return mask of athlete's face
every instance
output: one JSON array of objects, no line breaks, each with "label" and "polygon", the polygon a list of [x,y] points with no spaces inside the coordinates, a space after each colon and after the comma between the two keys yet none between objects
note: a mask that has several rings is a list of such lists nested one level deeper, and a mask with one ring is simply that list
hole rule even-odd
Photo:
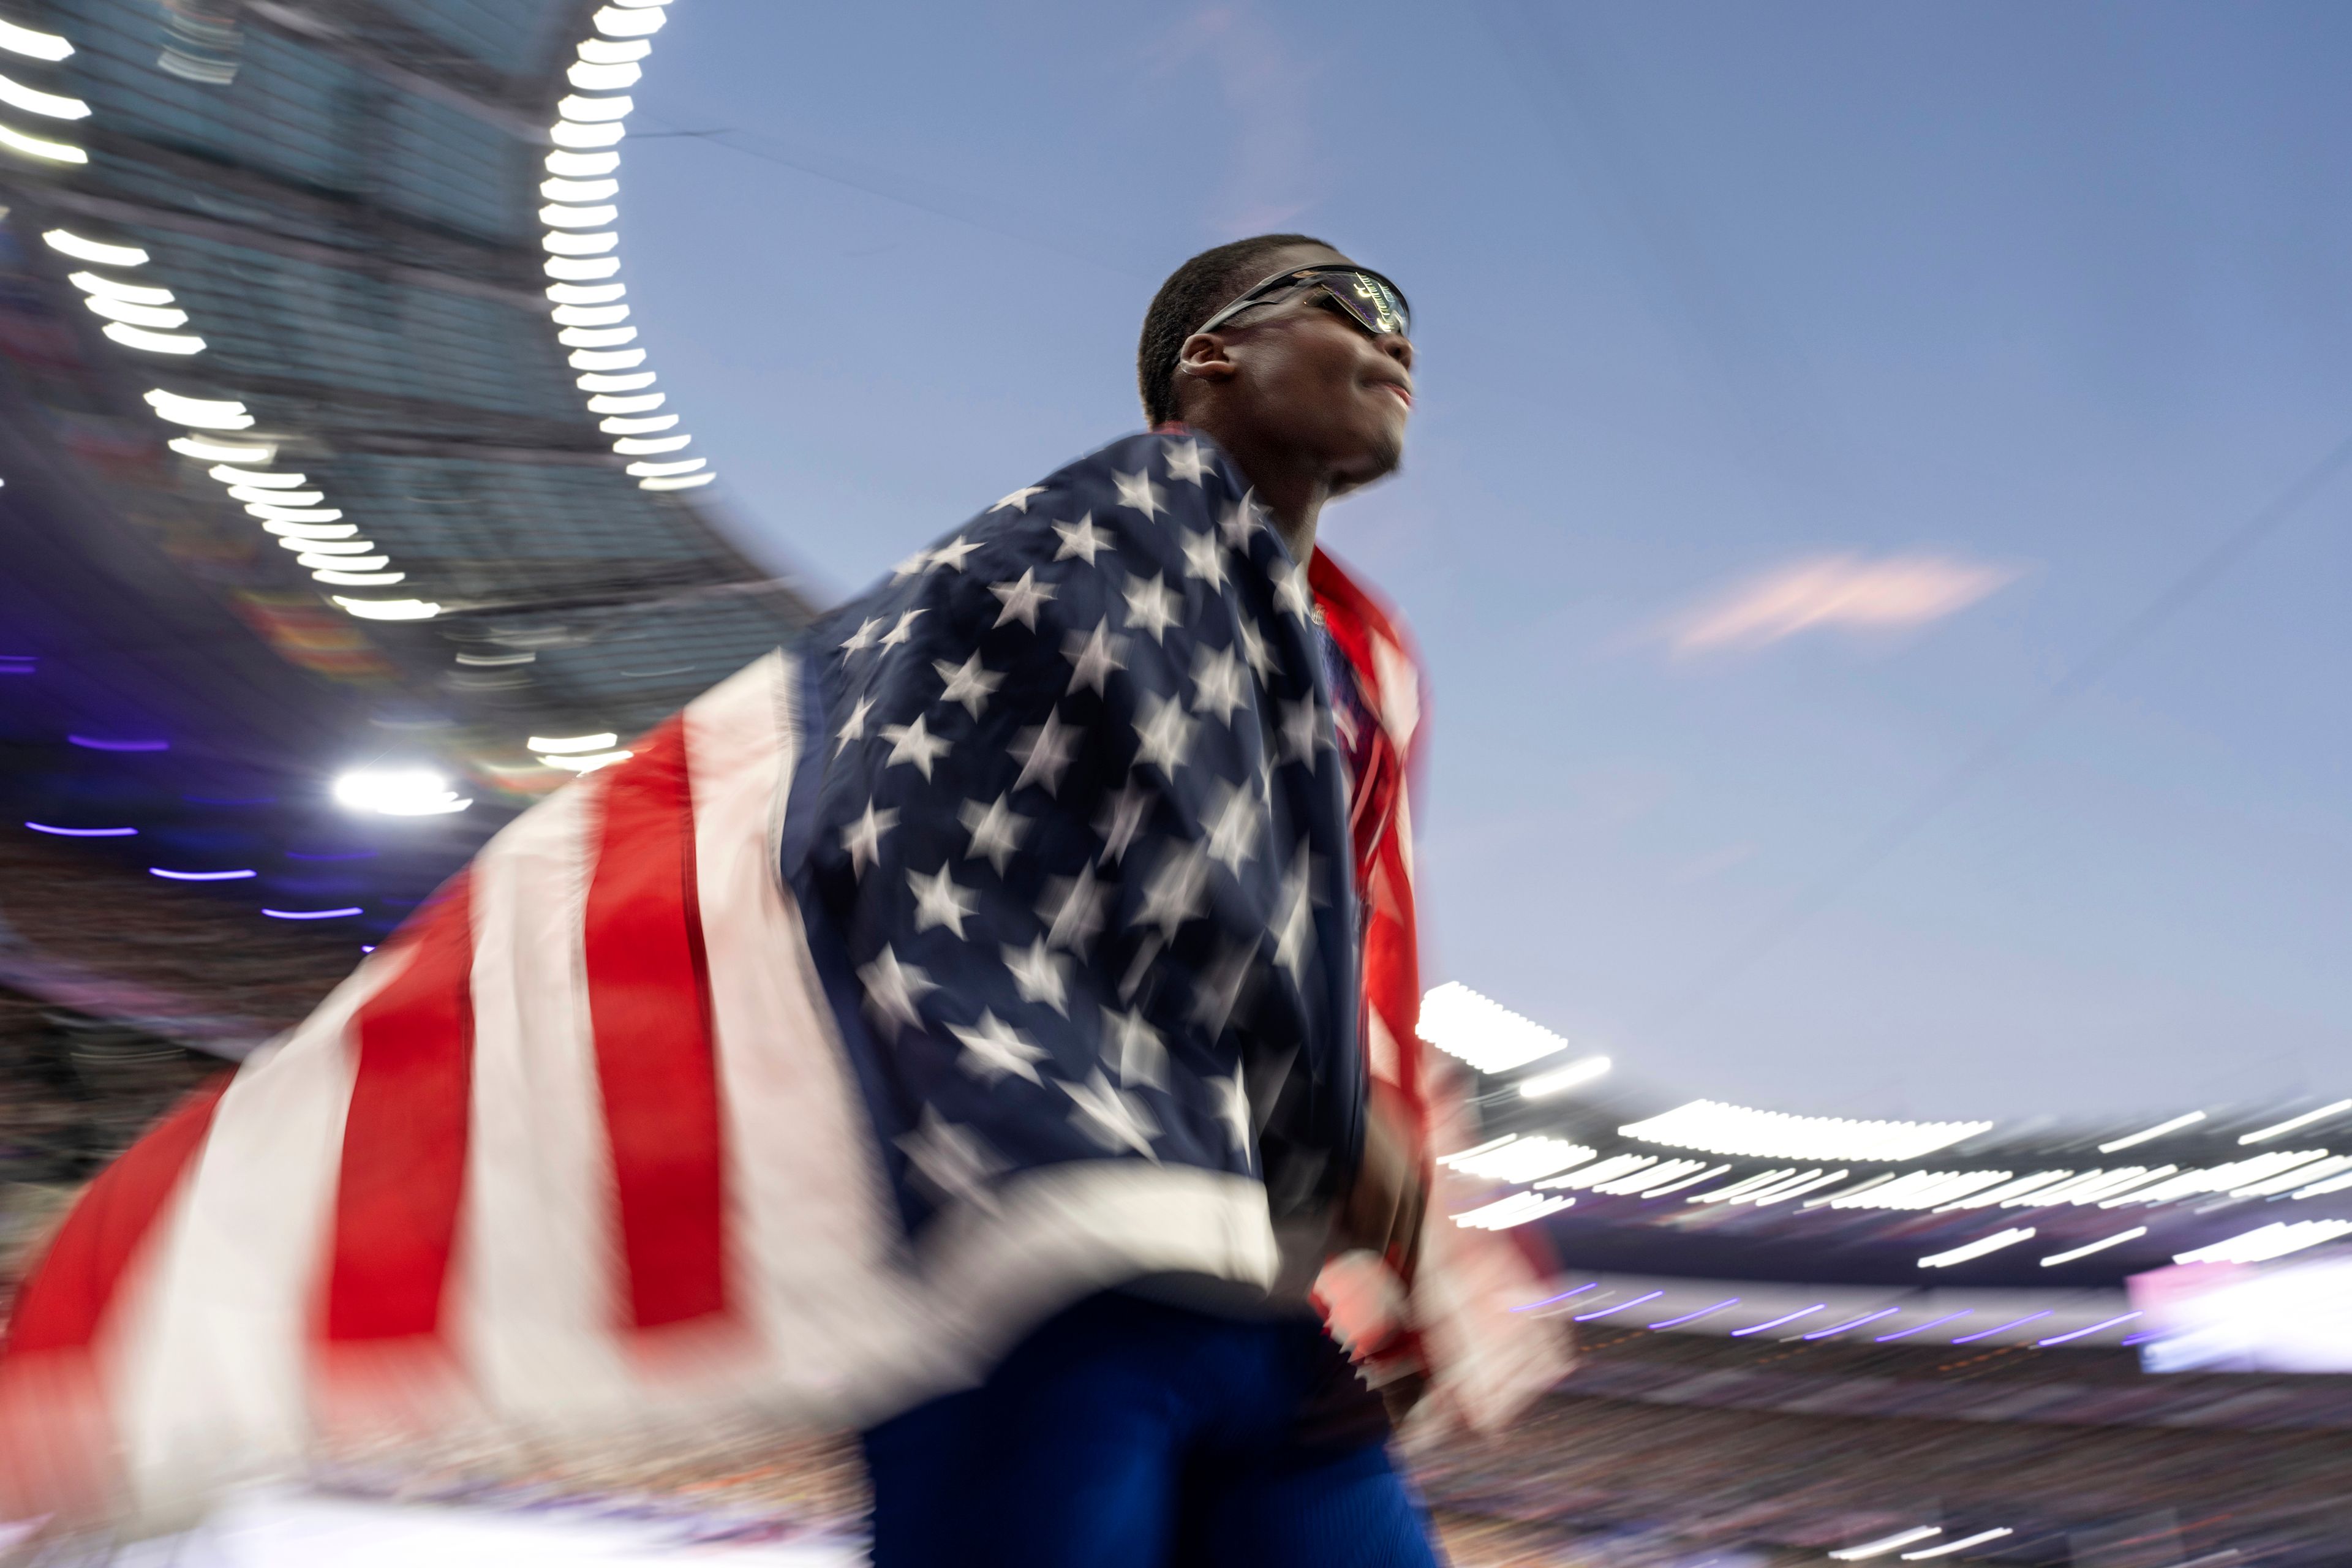
[{"label": "athlete's face", "polygon": [[[1334,495],[1381,478],[1399,467],[1412,402],[1412,345],[1399,333],[1373,337],[1329,296],[1318,289],[1245,312],[1213,333],[1197,334],[1184,345],[1186,365],[1205,368],[1221,361],[1230,371],[1221,389],[1219,418],[1234,445],[1274,450],[1313,462],[1330,476]],[[1264,259],[1253,269],[1259,278],[1302,267],[1346,263],[1347,258],[1325,247],[1294,245]]]}]

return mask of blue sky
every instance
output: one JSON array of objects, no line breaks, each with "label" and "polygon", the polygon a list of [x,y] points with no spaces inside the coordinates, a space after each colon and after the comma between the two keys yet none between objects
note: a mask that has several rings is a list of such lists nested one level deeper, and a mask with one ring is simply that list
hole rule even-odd
[{"label": "blue sky", "polygon": [[1326,514],[1323,541],[1384,586],[1416,626],[1433,680],[1434,764],[1420,804],[1429,965],[1614,1057],[1635,1081],[1789,1110],[1898,1115],[2095,1113],[2352,1089],[2351,475],[2336,476],[2088,680],[2066,681],[2352,432],[2352,14],[2328,5],[1515,4],[1138,5],[1050,1],[812,7],[680,0],[649,64],[623,167],[624,252],[646,343],[722,483],[707,491],[755,551],[844,593],[1004,491],[1137,425],[1132,345],[1151,288],[1191,251],[1268,227],[1319,234],[1400,279],[1416,304],[1422,390],[1406,474]]}]

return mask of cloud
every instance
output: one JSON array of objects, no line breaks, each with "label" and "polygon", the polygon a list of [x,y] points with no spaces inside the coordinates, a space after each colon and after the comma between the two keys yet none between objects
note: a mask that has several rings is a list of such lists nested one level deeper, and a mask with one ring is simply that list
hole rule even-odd
[{"label": "cloud", "polygon": [[1670,646],[1680,655],[1756,649],[1812,629],[1839,628],[1859,631],[1892,631],[1917,626],[1946,617],[1984,599],[2021,575],[2013,567],[1930,555],[1900,555],[1874,560],[1841,554],[1794,563],[1754,577],[1671,618],[1662,629]]}]

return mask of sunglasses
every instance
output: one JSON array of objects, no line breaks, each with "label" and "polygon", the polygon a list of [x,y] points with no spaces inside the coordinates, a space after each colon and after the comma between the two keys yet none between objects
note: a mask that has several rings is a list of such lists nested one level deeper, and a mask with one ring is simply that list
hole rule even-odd
[{"label": "sunglasses", "polygon": [[1276,303],[1300,294],[1320,292],[1335,302],[1371,336],[1410,335],[1410,311],[1402,291],[1381,275],[1358,267],[1316,267],[1283,272],[1259,282],[1214,314],[1197,330],[1212,331],[1244,310]]}]

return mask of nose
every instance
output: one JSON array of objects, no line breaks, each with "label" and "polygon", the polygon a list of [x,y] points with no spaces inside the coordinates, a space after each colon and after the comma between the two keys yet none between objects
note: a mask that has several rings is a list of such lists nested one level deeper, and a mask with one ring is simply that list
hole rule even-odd
[{"label": "nose", "polygon": [[1412,342],[1402,333],[1388,333],[1374,340],[1377,347],[1408,371],[1412,368],[1415,355]]}]

